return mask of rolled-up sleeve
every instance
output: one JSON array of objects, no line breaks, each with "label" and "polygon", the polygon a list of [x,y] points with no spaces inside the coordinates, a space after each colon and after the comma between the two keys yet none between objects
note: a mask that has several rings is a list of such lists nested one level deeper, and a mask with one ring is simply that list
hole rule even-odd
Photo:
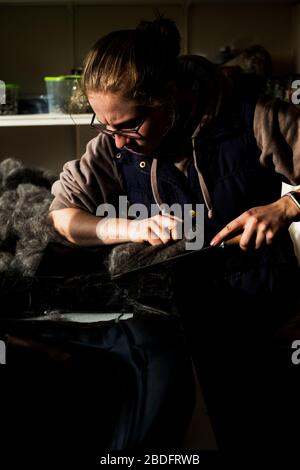
[{"label": "rolled-up sleeve", "polygon": [[123,191],[121,179],[114,158],[115,149],[107,136],[100,135],[88,143],[85,154],[79,159],[70,161],[65,164],[59,179],[53,185],[51,191],[54,197],[49,209],[50,211],[68,208],[79,208],[95,214],[97,208],[100,204],[113,201],[116,196],[120,195]]},{"label": "rolled-up sleeve", "polygon": [[260,98],[256,106],[254,117],[254,132],[257,143],[261,151],[260,161],[263,165],[273,169],[282,176],[282,179],[292,185],[300,184],[300,108],[287,102],[265,96]]}]

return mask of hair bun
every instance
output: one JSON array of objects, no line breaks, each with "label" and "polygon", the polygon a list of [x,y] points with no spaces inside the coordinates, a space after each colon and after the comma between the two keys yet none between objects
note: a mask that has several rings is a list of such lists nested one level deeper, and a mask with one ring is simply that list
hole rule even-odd
[{"label": "hair bun", "polygon": [[165,53],[167,57],[177,58],[180,52],[180,34],[178,29],[174,21],[167,18],[160,17],[152,21],[141,21],[136,29],[139,32],[148,34],[152,39],[152,45],[155,49],[156,44],[157,50],[161,53]]}]

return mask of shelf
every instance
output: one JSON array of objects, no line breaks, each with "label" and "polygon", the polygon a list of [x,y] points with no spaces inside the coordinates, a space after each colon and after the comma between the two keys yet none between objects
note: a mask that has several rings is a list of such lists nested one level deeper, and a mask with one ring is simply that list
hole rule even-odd
[{"label": "shelf", "polygon": [[67,114],[52,113],[48,114],[43,114],[19,115],[5,115],[0,116],[0,127],[9,127],[32,126],[49,126],[82,125],[89,125],[92,118],[92,114],[75,114],[71,115]]}]

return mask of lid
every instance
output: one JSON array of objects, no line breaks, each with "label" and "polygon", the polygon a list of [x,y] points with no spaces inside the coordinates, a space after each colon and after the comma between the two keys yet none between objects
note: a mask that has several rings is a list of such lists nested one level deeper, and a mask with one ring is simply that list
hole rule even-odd
[{"label": "lid", "polygon": [[0,79],[0,88],[13,89],[18,88],[19,85],[14,83],[8,83],[2,82]]},{"label": "lid", "polygon": [[60,81],[72,79],[81,79],[81,75],[64,75],[62,76],[50,77],[48,76],[44,77],[44,81]]}]

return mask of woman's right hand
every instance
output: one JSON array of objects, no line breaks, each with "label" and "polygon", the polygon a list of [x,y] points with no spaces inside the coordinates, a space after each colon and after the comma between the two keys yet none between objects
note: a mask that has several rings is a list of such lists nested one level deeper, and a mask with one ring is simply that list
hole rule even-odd
[{"label": "woman's right hand", "polygon": [[167,214],[157,215],[150,218],[138,220],[129,220],[128,231],[129,240],[133,242],[148,242],[152,245],[166,244],[172,240],[177,240],[182,238],[182,220],[174,216]]},{"label": "woman's right hand", "polygon": [[148,242],[153,245],[165,244],[172,240],[176,240],[182,238],[182,220],[172,215],[157,215],[150,218],[138,220],[132,220],[124,218],[101,218],[80,209],[74,208],[67,208],[53,211],[49,215],[49,221],[61,235],[71,242],[83,246],[96,246],[100,244],[112,244],[128,242]]}]

